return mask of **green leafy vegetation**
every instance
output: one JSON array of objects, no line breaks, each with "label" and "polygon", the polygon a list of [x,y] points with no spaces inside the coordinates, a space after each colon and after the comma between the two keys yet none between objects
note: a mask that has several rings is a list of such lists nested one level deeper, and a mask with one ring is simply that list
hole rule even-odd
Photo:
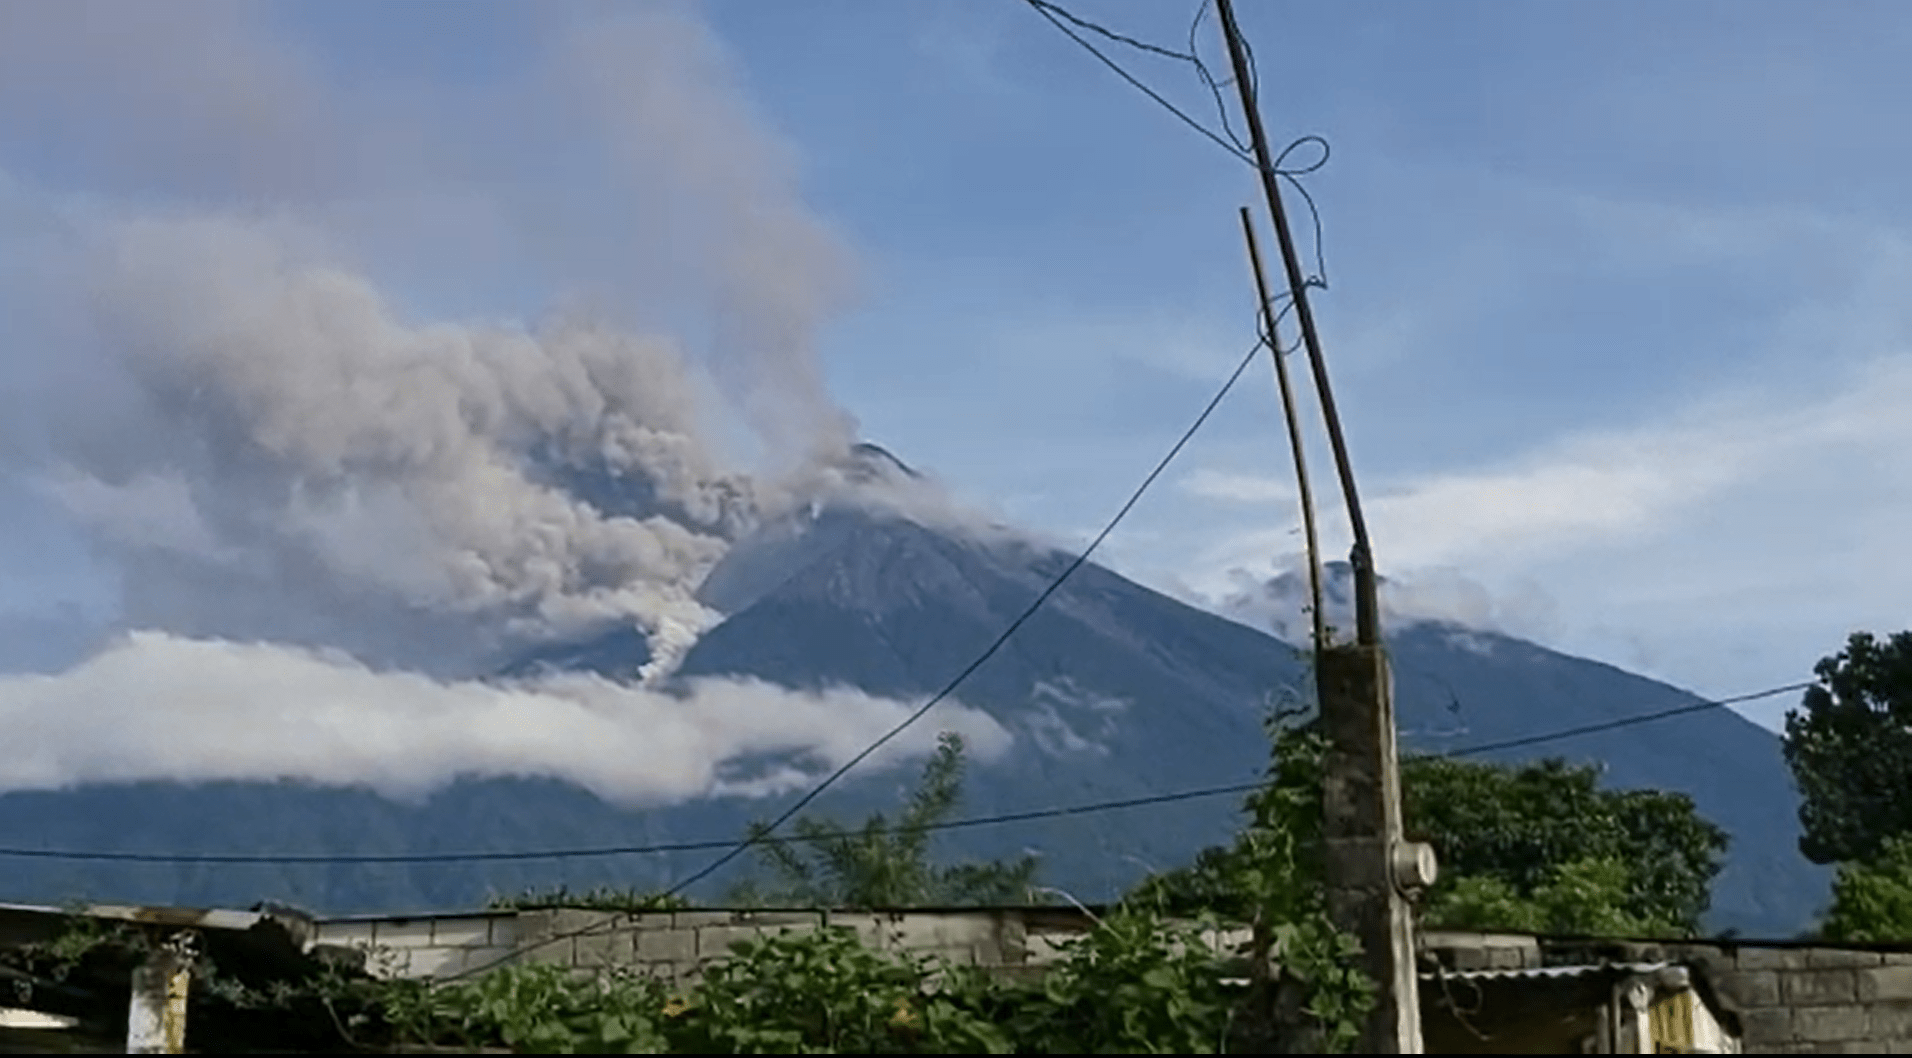
[{"label": "green leafy vegetation", "polygon": [[1170,923],[1143,910],[1116,911],[1081,938],[1040,981],[1011,980],[933,957],[877,952],[844,927],[793,931],[737,944],[730,959],[711,967],[697,986],[677,995],[656,979],[628,972],[585,974],[552,965],[515,965],[438,987],[420,981],[329,981],[324,1003],[364,1031],[357,1044],[476,1048],[501,1044],[523,1053],[1216,1053],[1226,1048],[1241,998],[1220,975],[1221,962],[1190,923]]},{"label": "green leafy vegetation", "polygon": [[1465,875],[1436,891],[1425,910],[1424,923],[1436,927],[1500,929],[1566,935],[1633,937],[1670,937],[1689,932],[1688,928],[1669,918],[1640,917],[1626,911],[1631,872],[1624,862],[1612,859],[1585,858],[1556,866],[1544,881],[1525,893],[1493,875]]},{"label": "green leafy vegetation", "polygon": [[561,885],[548,889],[528,889],[516,895],[491,897],[486,907],[493,910],[529,910],[565,908],[634,913],[689,909],[693,904],[681,896],[644,890],[606,886],[575,892]]},{"label": "green leafy vegetation", "polygon": [[1834,900],[1821,929],[1825,939],[1844,942],[1897,942],[1912,938],[1912,835],[1885,838],[1880,854],[1868,860],[1841,865],[1833,889]]},{"label": "green leafy vegetation", "polygon": [[1129,896],[1128,903],[1182,916],[1211,916],[1248,925],[1252,937],[1247,952],[1251,972],[1248,1008],[1257,1018],[1276,1010],[1275,1022],[1247,1026],[1248,1036],[1271,1046],[1287,1045],[1328,1052],[1343,1052],[1356,1043],[1360,1025],[1375,1002],[1374,984],[1352,966],[1359,942],[1333,925],[1326,912],[1323,862],[1321,790],[1325,740],[1311,729],[1286,727],[1278,714],[1268,724],[1273,750],[1267,784],[1247,798],[1248,824],[1231,847],[1206,849],[1193,865],[1148,878]]},{"label": "green leafy vegetation", "polygon": [[[1433,844],[1440,861],[1440,880],[1426,896],[1424,922],[1437,927],[1510,929],[1595,935],[1674,936],[1697,932],[1728,839],[1723,831],[1699,816],[1689,797],[1658,791],[1600,789],[1597,769],[1550,761],[1515,767],[1433,758],[1411,758],[1403,763],[1404,818],[1408,837]],[[1275,780],[1248,802],[1254,822],[1231,847],[1206,849],[1190,866],[1149,878],[1135,894],[1181,912],[1211,910],[1230,917],[1256,914],[1252,892],[1288,886],[1287,894],[1265,893],[1275,915],[1295,921],[1311,908],[1318,876],[1319,832],[1301,810],[1309,790],[1318,789],[1322,742],[1314,735],[1298,732],[1281,737]]]},{"label": "green leafy vegetation", "polygon": [[1431,925],[1465,928],[1518,928],[1582,934],[1671,936],[1697,933],[1728,843],[1727,833],[1700,816],[1688,796],[1663,791],[1601,789],[1598,768],[1551,760],[1515,767],[1422,756],[1403,762],[1403,811],[1408,837],[1433,844],[1440,859],[1441,879],[1427,896],[1426,921]]},{"label": "green leafy vegetation", "polygon": [[872,814],[859,829],[846,829],[824,819],[804,815],[791,822],[788,837],[769,840],[767,824],[754,823],[749,831],[768,879],[745,882],[732,890],[731,901],[740,906],[883,908],[1031,903],[1040,863],[1031,855],[1012,861],[937,865],[930,856],[934,828],[949,819],[960,802],[965,748],[959,735],[946,732],[894,823],[883,813]]},{"label": "green leafy vegetation", "polygon": [[1912,799],[1906,792],[1912,790],[1912,630],[1881,639],[1869,633],[1853,633],[1842,652],[1820,660],[1814,668],[1817,684],[1806,689],[1800,707],[1786,714],[1784,753],[1802,797],[1800,850],[1817,863],[1839,863],[1832,903],[1819,930],[1826,939],[1849,941],[1901,941],[1912,939]]},{"label": "green leafy vegetation", "polygon": [[1800,707],[1786,715],[1784,753],[1802,797],[1800,849],[1817,863],[1864,861],[1878,855],[1887,839],[1912,833],[1912,742],[1912,630],[1881,640],[1868,633],[1853,634],[1842,652],[1818,661],[1814,671],[1819,683],[1805,690]]}]

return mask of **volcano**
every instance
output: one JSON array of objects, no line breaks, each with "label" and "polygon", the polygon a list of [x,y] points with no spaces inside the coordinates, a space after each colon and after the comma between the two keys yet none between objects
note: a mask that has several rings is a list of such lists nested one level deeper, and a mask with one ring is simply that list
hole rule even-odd
[{"label": "volcano", "polygon": [[[1006,753],[971,765],[960,815],[989,815],[1154,795],[1256,780],[1268,762],[1263,718],[1304,698],[1308,672],[1297,648],[1269,634],[1165,596],[1096,563],[1083,564],[949,699],[986,712],[1013,736]],[[742,676],[795,688],[845,687],[916,702],[944,690],[1068,567],[1073,557],[1020,534],[936,525],[875,503],[817,502],[756,526],[709,573],[697,594],[721,619],[686,653],[671,680]],[[272,850],[317,855],[643,845],[737,836],[747,820],[773,815],[785,801],[715,798],[646,811],[621,810],[566,782],[540,779],[463,780],[415,804],[304,783],[129,784],[0,796],[0,846],[168,850]],[[1790,936],[1807,926],[1827,894],[1828,872],[1797,853],[1797,804],[1776,736],[1726,709],[1707,709],[1645,724],[1489,752],[1484,758],[1512,762],[1555,756],[1599,763],[1609,785],[1680,790],[1733,836],[1708,925],[1757,935]],[[0,898],[249,906],[268,898],[333,913],[458,908],[529,886],[660,886],[704,862],[705,853],[480,863],[207,866],[13,861],[0,884]],[[1434,622],[1395,623],[1388,636],[1404,750],[1442,753],[1698,704],[1696,696],[1659,682],[1501,634]],[[1039,852],[1047,882],[1086,902],[1113,898],[1147,871],[1180,865],[1239,826],[1239,797],[1223,796],[951,831],[938,836],[945,854],[987,856]],[[503,659],[501,677],[558,669],[634,681],[652,656],[637,630],[619,626]],[[909,769],[848,776],[811,808],[846,819],[894,805]],[[874,444],[855,449],[845,478],[865,484],[921,479],[919,473]],[[717,876],[707,898],[736,878]],[[919,722],[934,727],[940,705]]]}]

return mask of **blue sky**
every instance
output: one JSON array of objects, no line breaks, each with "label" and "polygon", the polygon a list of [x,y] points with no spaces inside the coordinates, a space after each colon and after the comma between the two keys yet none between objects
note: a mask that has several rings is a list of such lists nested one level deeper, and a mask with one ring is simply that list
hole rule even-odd
[{"label": "blue sky", "polygon": [[[1243,2],[1271,136],[1325,135],[1333,157],[1307,184],[1322,208],[1329,287],[1315,303],[1384,572],[1420,589],[1425,605],[1717,695],[1800,680],[1851,631],[1912,626],[1912,567],[1901,554],[1912,511],[1912,300],[1912,142],[1897,133],[1912,10],[1890,3],[1782,3],[1366,4]],[[1181,430],[1252,339],[1252,299],[1235,209],[1260,202],[1252,173],[1124,84],[1018,0],[871,3],[692,5],[762,142],[733,155],[719,128],[709,158],[786,182],[837,248],[826,296],[816,344],[830,391],[870,438],[944,477],[959,493],[1046,533],[1086,539]],[[579,113],[528,104],[517,86],[551,71],[554,39],[590,41],[615,5],[326,3],[178,4],[162,24],[105,4],[1,46],[0,231],[16,241],[71,213],[288,207],[333,234],[416,320],[524,319],[576,291],[623,299],[699,347],[708,324],[668,248],[698,237],[708,219],[604,174],[620,162]],[[1294,503],[1269,371],[1259,365],[1102,556],[1131,576],[1190,598],[1221,599],[1242,576],[1266,576],[1294,546]],[[110,610],[112,586],[53,510],[16,476],[0,524],[0,610],[21,628],[65,605]],[[1135,37],[1182,49],[1196,4],[1076,0],[1069,9]],[[1189,67],[1112,47],[1110,53],[1206,123],[1217,112]],[[58,369],[48,334],[0,327],[8,371],[27,381]],[[44,295],[18,254],[0,254],[0,303]],[[1225,65],[1211,19],[1196,41],[1217,69]],[[22,4],[0,10],[0,30],[36,17]],[[1786,701],[1747,710],[1770,725]]]}]

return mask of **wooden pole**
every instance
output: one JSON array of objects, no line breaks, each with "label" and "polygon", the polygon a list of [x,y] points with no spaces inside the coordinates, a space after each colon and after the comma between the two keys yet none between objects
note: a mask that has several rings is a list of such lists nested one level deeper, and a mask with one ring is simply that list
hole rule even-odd
[{"label": "wooden pole", "polygon": [[1250,210],[1244,206],[1239,212],[1264,323],[1263,341],[1267,344],[1276,376],[1296,474],[1307,558],[1311,606],[1311,647],[1318,666],[1320,652],[1327,646],[1320,559],[1313,498],[1305,457],[1301,430],[1284,353],[1281,348],[1276,327],[1277,316],[1267,280]]},{"label": "wooden pole", "polygon": [[1431,848],[1403,841],[1396,734],[1388,666],[1381,639],[1377,587],[1371,546],[1303,275],[1281,199],[1279,181],[1261,119],[1244,46],[1230,0],[1217,0],[1218,13],[1249,129],[1252,150],[1277,237],[1304,344],[1307,350],[1350,520],[1356,609],[1356,643],[1346,646],[1325,646],[1316,654],[1321,724],[1329,743],[1322,791],[1327,901],[1330,918],[1362,942],[1361,965],[1378,987],[1377,1003],[1363,1028],[1359,1049],[1366,1053],[1420,1053],[1422,1049],[1412,915],[1405,891],[1432,884],[1435,867]]}]

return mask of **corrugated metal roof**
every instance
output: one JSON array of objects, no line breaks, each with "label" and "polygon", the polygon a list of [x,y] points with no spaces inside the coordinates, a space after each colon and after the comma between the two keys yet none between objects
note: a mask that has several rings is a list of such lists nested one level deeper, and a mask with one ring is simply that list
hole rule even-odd
[{"label": "corrugated metal roof", "polygon": [[1614,971],[1644,975],[1658,972],[1674,965],[1666,962],[1648,963],[1609,963],[1529,968],[1467,970],[1447,970],[1436,973],[1421,972],[1418,976],[1423,980],[1434,981],[1442,978],[1475,979],[1527,978],[1532,979],[1569,978]]}]

